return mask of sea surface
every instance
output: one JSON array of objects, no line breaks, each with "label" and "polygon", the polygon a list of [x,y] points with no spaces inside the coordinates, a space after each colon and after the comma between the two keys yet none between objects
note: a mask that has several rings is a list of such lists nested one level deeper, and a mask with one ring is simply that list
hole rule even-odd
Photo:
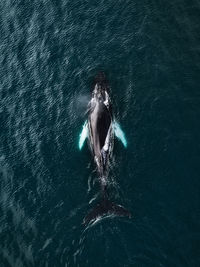
[{"label": "sea surface", "polygon": [[[130,267],[200,267],[200,2],[196,0],[153,1],[125,0],[0,0],[0,267]],[[110,83],[114,114],[126,135],[128,144],[127,149],[116,139],[109,181],[109,194],[113,201],[126,207],[132,213],[132,218],[107,216],[86,227],[82,223],[84,217],[99,200],[99,186],[94,163],[86,143],[81,152],[78,148],[78,138],[86,117],[87,104],[90,98],[94,77],[101,70],[105,72]]]}]

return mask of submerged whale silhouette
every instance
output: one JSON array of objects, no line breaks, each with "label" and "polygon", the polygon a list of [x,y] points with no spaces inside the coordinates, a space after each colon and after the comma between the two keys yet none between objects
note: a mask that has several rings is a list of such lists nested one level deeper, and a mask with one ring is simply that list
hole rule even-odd
[{"label": "submerged whale silhouette", "polygon": [[100,72],[96,77],[95,82],[94,89],[92,93],[92,97],[90,103],[89,101],[88,117],[87,121],[84,123],[82,131],[79,138],[79,149],[81,150],[86,139],[88,136],[89,144],[90,148],[96,164],[99,176],[99,180],[101,187],[101,200],[94,209],[90,211],[88,215],[84,219],[84,224],[87,224],[91,222],[104,215],[111,214],[119,216],[127,216],[131,217],[130,212],[120,205],[118,205],[110,201],[107,190],[108,178],[109,164],[112,156],[114,141],[114,135],[121,140],[124,146],[127,147],[127,142],[125,136],[118,123],[113,118],[111,102],[109,95],[109,86],[104,73]]}]

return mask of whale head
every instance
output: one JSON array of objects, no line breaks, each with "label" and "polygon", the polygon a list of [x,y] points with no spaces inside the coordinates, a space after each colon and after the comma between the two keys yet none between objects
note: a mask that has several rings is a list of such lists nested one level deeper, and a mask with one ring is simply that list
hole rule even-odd
[{"label": "whale head", "polygon": [[99,102],[107,100],[106,99],[106,94],[108,93],[109,89],[108,81],[107,80],[104,72],[99,72],[96,76],[94,82],[94,87],[92,95],[94,96],[92,97],[96,99],[95,100]]}]

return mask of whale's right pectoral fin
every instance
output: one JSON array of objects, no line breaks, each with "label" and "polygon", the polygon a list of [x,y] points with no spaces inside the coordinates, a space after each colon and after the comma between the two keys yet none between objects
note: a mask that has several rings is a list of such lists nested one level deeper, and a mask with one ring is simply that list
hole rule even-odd
[{"label": "whale's right pectoral fin", "polygon": [[127,147],[127,141],[125,135],[125,134],[122,130],[119,124],[119,122],[118,124],[115,120],[113,123],[115,136],[122,142],[125,148]]},{"label": "whale's right pectoral fin", "polygon": [[79,150],[81,150],[87,137],[88,137],[88,124],[86,120],[83,126],[82,130],[79,136]]}]

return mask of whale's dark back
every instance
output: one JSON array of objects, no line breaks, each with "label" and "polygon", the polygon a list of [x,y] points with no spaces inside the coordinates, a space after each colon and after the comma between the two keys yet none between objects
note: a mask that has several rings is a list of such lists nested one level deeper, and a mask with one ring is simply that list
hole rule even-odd
[{"label": "whale's dark back", "polygon": [[100,143],[100,147],[101,149],[104,145],[105,141],[108,131],[109,128],[111,123],[111,117],[109,111],[103,103],[100,103],[99,106],[99,111],[97,121],[97,130],[99,138]]}]

